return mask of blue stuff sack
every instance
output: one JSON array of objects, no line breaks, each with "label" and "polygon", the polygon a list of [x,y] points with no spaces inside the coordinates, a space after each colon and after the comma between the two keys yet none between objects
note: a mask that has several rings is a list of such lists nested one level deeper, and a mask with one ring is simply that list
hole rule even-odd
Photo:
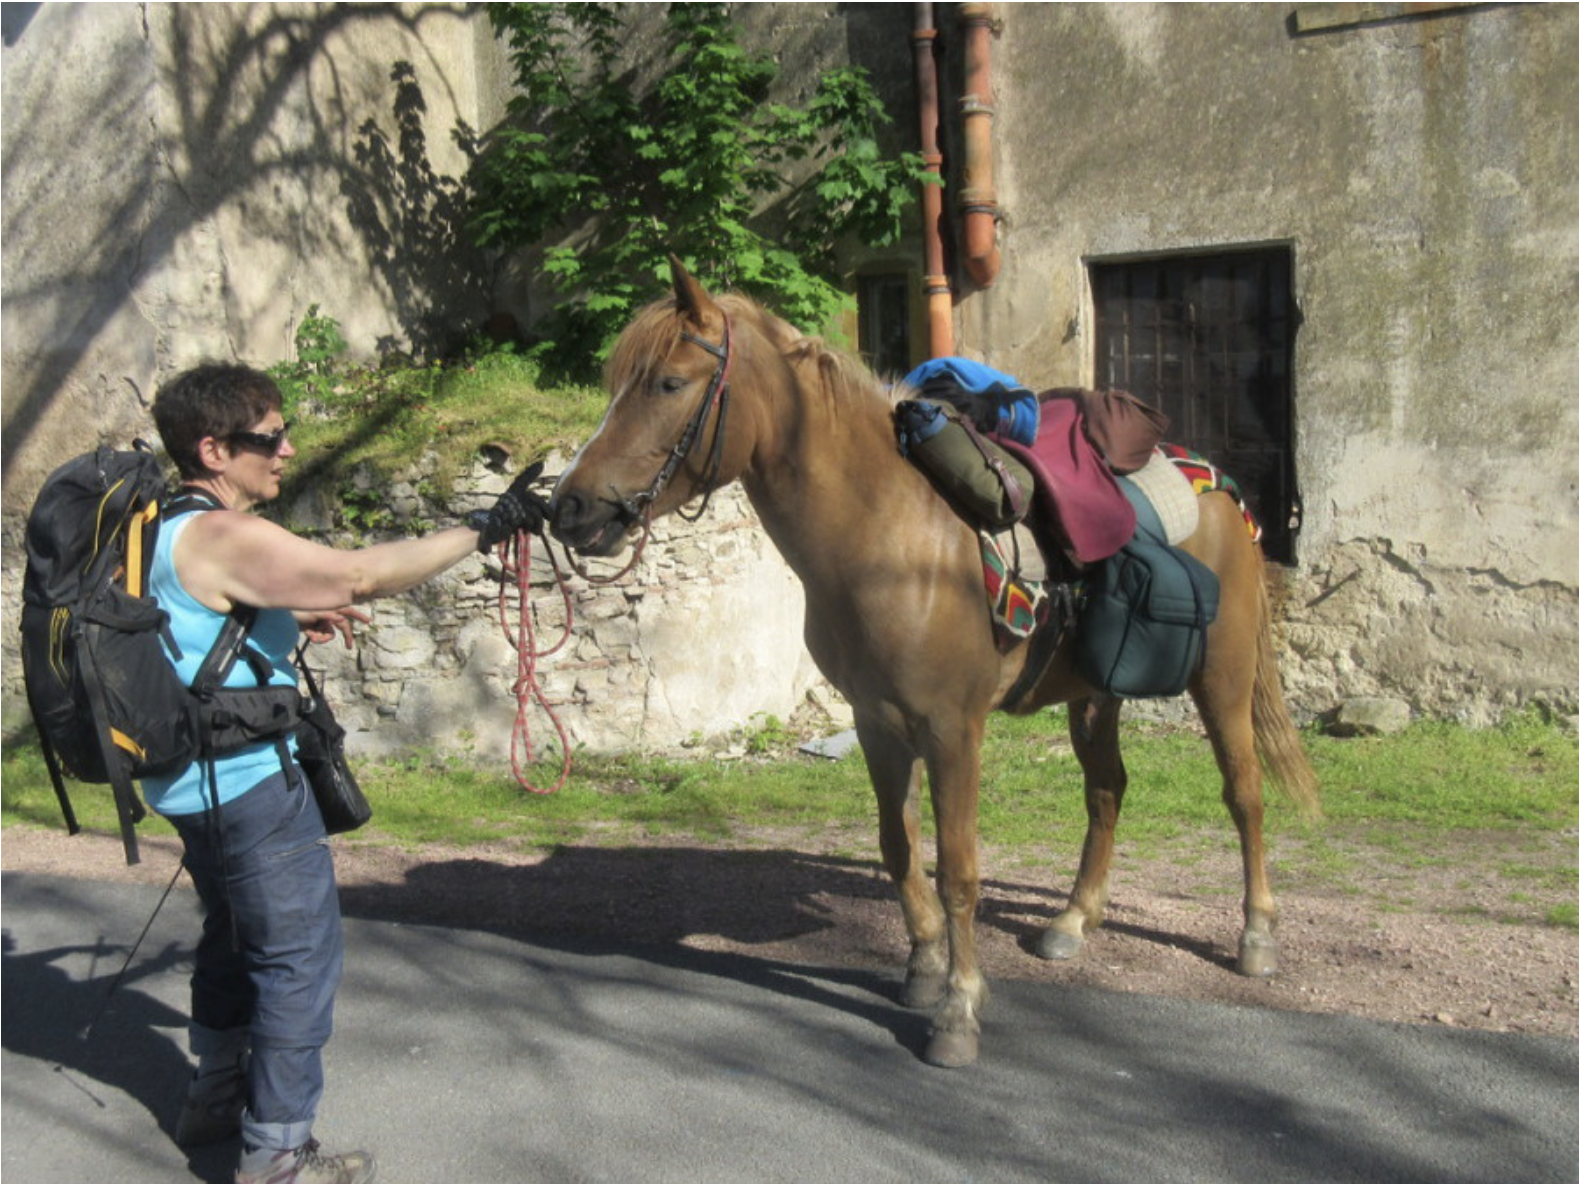
[{"label": "blue stuff sack", "polygon": [[1121,698],[1169,697],[1181,693],[1202,663],[1207,629],[1217,616],[1220,583],[1214,572],[1190,554],[1166,544],[1157,513],[1131,482],[1121,478],[1120,484],[1138,510],[1138,529],[1131,542],[1098,566],[1088,580],[1079,614],[1075,642],[1077,672],[1095,688]]}]

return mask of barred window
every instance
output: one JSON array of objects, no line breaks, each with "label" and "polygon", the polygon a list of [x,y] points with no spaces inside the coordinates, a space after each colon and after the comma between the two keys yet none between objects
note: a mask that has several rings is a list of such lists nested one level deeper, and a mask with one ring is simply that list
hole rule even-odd
[{"label": "barred window", "polygon": [[886,273],[860,276],[858,282],[858,318],[859,350],[864,360],[875,373],[885,378],[899,378],[911,370],[910,297],[912,286],[906,273]]},{"label": "barred window", "polygon": [[1171,419],[1170,439],[1200,452],[1235,478],[1263,527],[1266,556],[1286,564],[1293,563],[1302,510],[1294,466],[1292,359],[1299,316],[1292,288],[1293,260],[1291,248],[1281,247],[1115,261],[1093,261],[1088,265],[1095,309],[1096,385],[1127,390],[1159,407]]}]

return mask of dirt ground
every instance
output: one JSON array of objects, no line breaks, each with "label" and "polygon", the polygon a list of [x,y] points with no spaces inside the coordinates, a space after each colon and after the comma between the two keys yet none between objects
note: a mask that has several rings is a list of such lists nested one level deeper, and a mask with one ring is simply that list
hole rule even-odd
[{"label": "dirt ground", "polygon": [[[1578,1034],[1578,934],[1573,926],[1544,923],[1551,908],[1576,901],[1577,836],[1500,833],[1479,836],[1440,858],[1404,867],[1362,851],[1328,874],[1300,851],[1272,852],[1274,885],[1280,906],[1281,972],[1271,980],[1244,980],[1232,970],[1240,917],[1240,862],[1231,845],[1208,835],[1181,841],[1164,854],[1134,864],[1121,848],[1112,879],[1109,921],[1073,963],[1046,963],[1028,952],[1030,939],[1064,903],[1077,852],[1051,850],[1049,866],[1017,866],[986,849],[978,928],[979,956],[989,979],[1026,979],[1233,1004],[1576,1038]],[[874,855],[873,836],[834,832],[816,839],[754,835],[751,850],[671,845],[563,848],[547,855],[429,849],[407,853],[347,836],[333,840],[347,916],[473,928],[521,936],[599,938],[728,952],[756,962],[901,970],[907,948],[894,895]],[[0,865],[4,870],[164,884],[175,874],[180,854],[174,840],[144,837],[142,865],[128,869],[116,837],[13,827],[0,836]],[[1534,876],[1533,869],[1568,869],[1571,875]]]}]

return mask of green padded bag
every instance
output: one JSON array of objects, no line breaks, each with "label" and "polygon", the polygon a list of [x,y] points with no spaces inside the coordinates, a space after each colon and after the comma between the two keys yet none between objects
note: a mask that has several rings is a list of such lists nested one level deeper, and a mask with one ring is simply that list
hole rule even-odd
[{"label": "green padded bag", "polygon": [[1027,467],[994,442],[983,437],[955,407],[930,400],[909,400],[896,405],[895,419],[902,452],[932,480],[933,484],[971,526],[994,533],[1011,528],[1026,515],[1033,490],[1033,478]]},{"label": "green padded bag", "polygon": [[1220,583],[1214,572],[1190,554],[1166,544],[1162,525],[1148,500],[1125,478],[1118,479],[1138,513],[1138,530],[1130,542],[1096,568],[1087,582],[1077,624],[1075,658],[1079,674],[1096,688],[1121,698],[1169,697],[1179,694],[1202,664],[1207,629],[1217,616]]}]

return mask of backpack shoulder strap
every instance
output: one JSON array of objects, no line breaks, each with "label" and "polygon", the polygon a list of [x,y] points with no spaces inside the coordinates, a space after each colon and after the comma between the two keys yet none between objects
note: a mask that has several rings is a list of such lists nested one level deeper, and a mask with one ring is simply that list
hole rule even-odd
[{"label": "backpack shoulder strap", "polygon": [[190,512],[205,510],[215,510],[227,508],[214,495],[206,490],[190,485],[183,485],[165,501],[163,510],[165,517],[170,518]]},{"label": "backpack shoulder strap", "polygon": [[[247,659],[257,676],[257,666],[248,657],[246,642],[258,612],[256,607],[236,604],[230,613],[194,678],[191,688],[200,698],[205,698],[224,684],[238,659]],[[190,485],[183,485],[163,506],[164,516],[169,519],[190,513],[225,508],[218,498],[206,490]],[[260,675],[260,683],[266,680]]]},{"label": "backpack shoulder strap", "polygon": [[224,684],[237,660],[246,656],[246,642],[258,611],[256,607],[238,604],[233,607],[193,681],[192,690],[202,699]]}]

